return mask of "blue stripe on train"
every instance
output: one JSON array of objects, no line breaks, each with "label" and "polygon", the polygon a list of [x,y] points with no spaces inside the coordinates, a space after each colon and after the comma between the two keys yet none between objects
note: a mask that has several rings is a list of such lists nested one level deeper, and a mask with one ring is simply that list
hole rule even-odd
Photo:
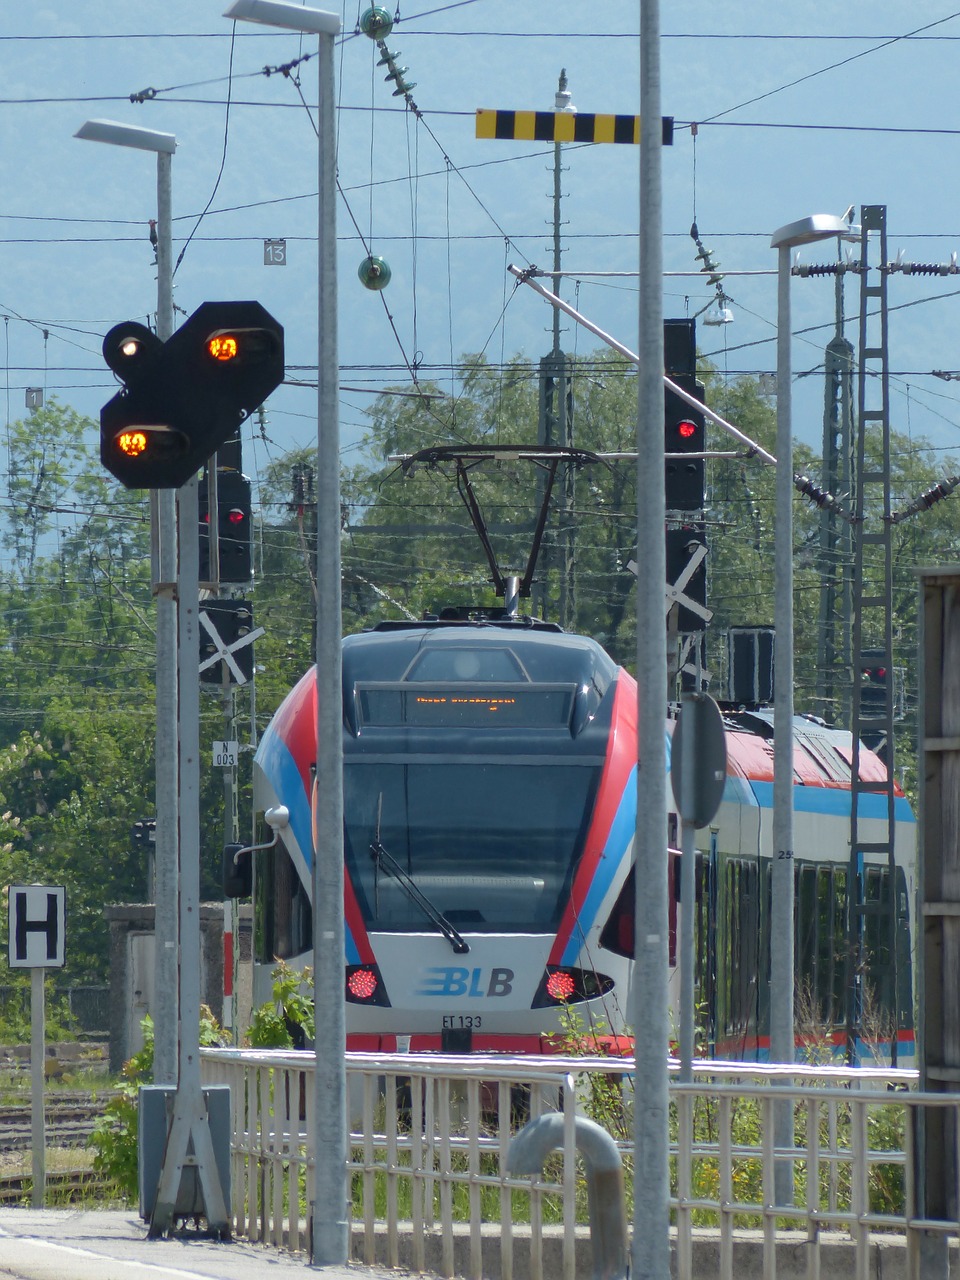
[{"label": "blue stripe on train", "polygon": [[[811,787],[795,785],[793,789],[794,812],[818,813],[833,816],[850,816],[850,791],[845,788]],[[724,800],[736,803],[757,805],[762,808],[773,808],[773,784],[769,782],[732,778],[728,778],[724,793]],[[859,816],[866,819],[886,819],[887,798],[880,793],[861,793],[859,804]],[[905,797],[896,797],[894,803],[894,817],[896,821],[914,823],[916,819]]]},{"label": "blue stripe on train", "polygon": [[595,922],[596,916],[634,836],[636,821],[636,785],[637,769],[634,765],[622,795],[592,881],[580,913],[562,955],[561,964],[572,965],[578,957],[588,932]]},{"label": "blue stripe on train", "polygon": [[264,737],[260,744],[257,755],[257,763],[272,787],[275,794],[288,807],[290,814],[290,825],[304,861],[303,866],[309,880],[312,864],[312,826],[309,798],[306,794],[297,765],[288,747],[279,734],[273,733]]},{"label": "blue stripe on train", "polygon": [[[273,733],[264,737],[258,749],[257,762],[278,797],[282,797],[290,812],[290,826],[300,851],[306,873],[306,884],[310,886],[313,858],[311,807],[298,768],[290,750],[278,734]],[[346,964],[360,963],[360,955],[349,924],[345,920],[345,946]]]}]

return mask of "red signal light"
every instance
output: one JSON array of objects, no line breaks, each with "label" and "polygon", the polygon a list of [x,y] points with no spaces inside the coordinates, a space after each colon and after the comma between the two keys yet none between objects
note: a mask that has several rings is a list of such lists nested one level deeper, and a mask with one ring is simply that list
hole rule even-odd
[{"label": "red signal light", "polygon": [[347,981],[347,987],[350,994],[358,1000],[368,1000],[376,993],[378,982],[376,975],[369,969],[360,968],[349,974]]},{"label": "red signal light", "polygon": [[693,439],[697,432],[697,425],[692,421],[688,419],[683,419],[677,425],[677,434],[683,440],[688,441]]},{"label": "red signal light", "polygon": [[244,518],[244,513],[241,509],[235,508],[231,508],[228,513],[228,522],[234,525],[242,524]]}]

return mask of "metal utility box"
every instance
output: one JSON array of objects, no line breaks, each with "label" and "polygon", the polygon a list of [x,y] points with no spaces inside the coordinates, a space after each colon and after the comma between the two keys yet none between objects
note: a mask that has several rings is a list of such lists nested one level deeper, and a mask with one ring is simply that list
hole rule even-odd
[{"label": "metal utility box", "polygon": [[[152,1085],[140,1087],[138,1098],[139,1135],[138,1166],[139,1214],[145,1221],[152,1215],[160,1177],[164,1150],[172,1120],[175,1090],[173,1086]],[[203,1092],[217,1167],[228,1218],[231,1214],[231,1144],[230,1088],[227,1084],[204,1087]],[[197,1169],[187,1166],[183,1171],[175,1211],[175,1217],[192,1217],[205,1216],[205,1207]],[[187,1153],[193,1152],[192,1141]]]}]

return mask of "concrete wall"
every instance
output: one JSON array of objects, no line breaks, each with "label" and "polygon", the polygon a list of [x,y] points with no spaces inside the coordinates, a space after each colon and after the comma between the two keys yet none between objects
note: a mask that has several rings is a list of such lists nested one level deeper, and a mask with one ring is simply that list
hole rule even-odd
[{"label": "concrete wall", "polygon": [[[139,1022],[154,1007],[153,964],[155,910],[154,904],[117,904],[104,909],[110,928],[110,985],[111,989],[110,1070],[118,1073],[124,1062],[143,1045]],[[216,1018],[222,1021],[223,1005],[223,903],[208,903],[200,907],[201,945],[201,1001],[208,1005]],[[248,905],[240,909],[239,935],[235,946],[240,962],[235,1001],[236,1025],[242,1030],[249,1024],[250,1002],[251,913]]]}]

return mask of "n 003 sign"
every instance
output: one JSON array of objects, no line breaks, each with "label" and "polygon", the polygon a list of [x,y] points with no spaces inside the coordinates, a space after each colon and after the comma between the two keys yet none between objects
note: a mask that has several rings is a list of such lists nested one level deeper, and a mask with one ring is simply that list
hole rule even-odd
[{"label": "n 003 sign", "polygon": [[218,741],[213,743],[213,766],[227,768],[236,766],[238,761],[238,743],[234,741]]}]

